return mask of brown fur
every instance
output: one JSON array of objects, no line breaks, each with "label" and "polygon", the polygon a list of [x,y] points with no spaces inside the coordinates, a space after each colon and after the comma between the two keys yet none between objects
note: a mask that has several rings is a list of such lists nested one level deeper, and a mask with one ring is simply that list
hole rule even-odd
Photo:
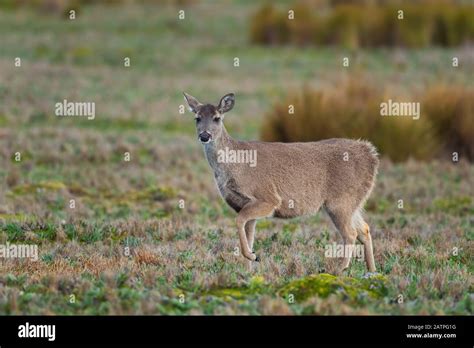
[{"label": "brown fur", "polygon": [[[370,271],[375,271],[375,264],[373,259],[372,242],[368,225],[364,221],[361,214],[363,205],[373,189],[378,165],[377,153],[373,145],[366,141],[343,139],[330,139],[316,142],[298,143],[272,143],[253,141],[238,141],[229,136],[223,124],[221,110],[229,111],[233,106],[233,95],[224,96],[218,106],[200,104],[192,96],[184,95],[199,120],[197,124],[198,136],[204,132],[211,135],[211,141],[204,145],[205,154],[214,174],[219,191],[226,202],[238,213],[237,224],[242,253],[250,261],[256,260],[256,255],[252,252],[255,223],[256,219],[267,217],[289,218],[317,213],[321,207],[325,209],[343,238],[345,244],[354,245],[356,238],[365,246],[366,263]],[[257,150],[257,165],[252,167],[245,163],[219,163],[218,158],[218,151],[226,148],[234,150]],[[343,259],[343,270],[349,266],[350,257]]]}]

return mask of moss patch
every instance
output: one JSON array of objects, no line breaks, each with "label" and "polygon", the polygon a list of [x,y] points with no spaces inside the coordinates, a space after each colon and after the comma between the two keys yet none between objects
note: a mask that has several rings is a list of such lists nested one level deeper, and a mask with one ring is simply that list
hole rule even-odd
[{"label": "moss patch", "polygon": [[317,274],[295,280],[277,289],[269,284],[265,283],[264,278],[259,276],[253,277],[247,285],[242,287],[222,288],[216,288],[201,294],[202,297],[211,296],[226,301],[230,301],[235,300],[240,301],[266,294],[275,294],[288,300],[291,293],[297,302],[302,302],[315,296],[325,298],[332,294],[340,294],[341,296],[357,302],[367,298],[376,299],[382,298],[388,294],[387,283],[386,277],[382,275],[372,275],[360,279],[348,277],[339,277],[328,274]]},{"label": "moss patch", "polygon": [[0,214],[0,221],[4,220],[5,221],[17,221],[34,220],[34,218],[35,217],[24,214]]},{"label": "moss patch", "polygon": [[247,285],[243,287],[225,288],[216,288],[206,292],[201,295],[206,296],[212,296],[220,298],[224,300],[243,300],[247,298],[256,296],[261,294],[271,292],[272,288],[266,284],[263,277],[259,276],[252,277]]},{"label": "moss patch", "polygon": [[458,214],[462,215],[467,214],[474,214],[474,208],[471,197],[467,196],[458,196],[460,197],[442,198],[436,199],[433,204],[436,210],[445,212],[453,214]]},{"label": "moss patch", "polygon": [[44,181],[39,183],[19,185],[13,188],[12,191],[14,194],[21,195],[29,194],[39,192],[43,190],[52,191],[58,191],[64,189],[66,189],[66,185],[64,183],[57,181]]}]

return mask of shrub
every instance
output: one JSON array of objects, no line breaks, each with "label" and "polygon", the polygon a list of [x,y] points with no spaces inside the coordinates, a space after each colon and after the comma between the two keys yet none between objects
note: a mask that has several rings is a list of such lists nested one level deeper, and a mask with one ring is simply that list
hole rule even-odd
[{"label": "shrub", "polygon": [[[429,46],[431,42],[434,23],[434,16],[437,12],[432,9],[423,9],[418,5],[411,5],[407,6],[403,6],[404,16],[403,20],[396,20],[396,36],[398,40],[397,45],[413,48]],[[394,16],[398,12],[394,11]]]},{"label": "shrub", "polygon": [[451,156],[452,152],[456,151],[462,156],[466,156],[470,161],[474,161],[474,90],[467,90],[463,88],[454,86],[437,86],[426,93],[423,98],[423,106],[429,118],[438,137],[441,141],[444,150]]},{"label": "shrub", "polygon": [[[474,41],[474,6],[461,4],[454,2],[443,2],[422,1],[413,3],[402,3],[396,6],[390,3],[380,2],[341,3],[336,1],[334,6],[327,8],[306,2],[298,2],[289,7],[295,12],[295,20],[288,20],[288,9],[277,8],[271,5],[265,5],[255,14],[251,21],[250,38],[252,42],[262,44],[281,44],[294,43],[299,45],[316,44],[340,45],[352,49],[360,47],[385,46],[423,47],[430,45],[454,46]],[[398,19],[398,10],[403,10],[404,19]]]},{"label": "shrub", "polygon": [[395,33],[393,29],[397,23],[397,19],[395,15],[396,11],[393,7],[387,7],[381,8],[374,6],[368,6],[365,11],[363,20],[360,22],[358,30],[359,39],[362,47],[394,46],[395,42]]},{"label": "shrub", "polygon": [[333,44],[333,45],[338,44],[346,48],[350,48],[351,49],[359,47],[359,38],[360,40],[359,30],[362,21],[361,12],[359,11],[357,6],[349,5],[343,5],[336,7],[326,21],[326,26],[325,30],[326,36],[326,43]]},{"label": "shrub", "polygon": [[289,37],[291,42],[298,45],[303,46],[313,44],[320,39],[319,33],[322,27],[320,22],[315,18],[312,15],[308,10],[307,4],[298,3],[293,9],[298,15],[298,20],[293,20],[287,21],[284,15],[281,19],[284,23],[288,23],[288,25],[285,29],[289,32],[287,34]]},{"label": "shrub", "polygon": [[251,23],[251,41],[255,43],[266,44],[278,44],[286,42],[289,40],[289,23],[284,13],[280,13],[273,5],[264,5],[255,15]]},{"label": "shrub", "polygon": [[[281,141],[285,142],[302,141],[315,141],[334,137],[361,138],[373,142],[380,152],[397,162],[413,158],[420,160],[429,160],[447,152],[456,151],[474,161],[474,124],[473,117],[474,91],[457,88],[436,87],[415,100],[421,100],[421,116],[417,121],[409,117],[380,117],[380,103],[389,99],[382,91],[369,82],[359,77],[350,79],[335,88],[323,90],[315,90],[306,86],[301,92],[289,95],[287,99],[276,104],[263,123],[260,137],[265,141]],[[289,105],[294,105],[294,114],[289,114]]]}]

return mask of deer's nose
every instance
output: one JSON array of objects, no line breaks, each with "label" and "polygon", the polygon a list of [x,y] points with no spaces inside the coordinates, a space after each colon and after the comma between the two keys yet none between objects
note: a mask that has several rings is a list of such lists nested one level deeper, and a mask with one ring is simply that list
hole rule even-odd
[{"label": "deer's nose", "polygon": [[205,131],[199,134],[199,140],[203,143],[207,143],[209,142],[211,138],[211,134]]}]

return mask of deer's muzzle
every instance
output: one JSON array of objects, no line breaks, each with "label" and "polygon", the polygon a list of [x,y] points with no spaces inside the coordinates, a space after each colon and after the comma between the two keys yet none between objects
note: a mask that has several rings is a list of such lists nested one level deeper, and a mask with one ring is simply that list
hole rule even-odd
[{"label": "deer's muzzle", "polygon": [[203,143],[207,143],[209,142],[211,138],[211,134],[205,131],[199,134],[199,140]]}]

